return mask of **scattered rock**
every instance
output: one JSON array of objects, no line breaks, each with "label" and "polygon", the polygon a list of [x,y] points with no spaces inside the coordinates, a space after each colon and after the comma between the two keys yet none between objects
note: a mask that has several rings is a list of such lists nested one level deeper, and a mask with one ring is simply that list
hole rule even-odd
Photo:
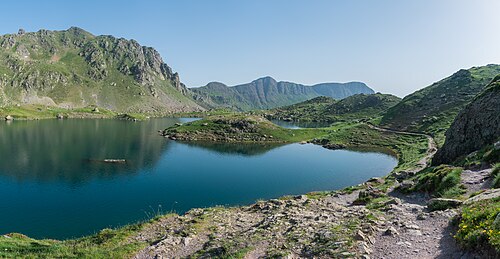
[{"label": "scattered rock", "polygon": [[426,214],[422,213],[419,213],[416,218],[418,220],[423,220],[427,219],[427,218]]},{"label": "scattered rock", "polygon": [[355,240],[362,241],[367,241],[367,238],[364,233],[360,230],[359,229],[354,237]]},{"label": "scattered rock", "polygon": [[374,177],[370,178],[367,182],[372,183],[384,184],[385,182],[385,180],[379,177]]},{"label": "scattered rock", "polygon": [[399,232],[392,226],[390,226],[385,232],[384,230],[384,235],[393,236],[399,235]]}]

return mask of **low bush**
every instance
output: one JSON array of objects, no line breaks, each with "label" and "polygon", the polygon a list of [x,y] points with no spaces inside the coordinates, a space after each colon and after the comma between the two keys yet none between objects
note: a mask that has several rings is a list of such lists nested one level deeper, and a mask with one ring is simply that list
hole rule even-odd
[{"label": "low bush", "polygon": [[448,198],[457,197],[464,193],[464,189],[460,183],[461,181],[461,174],[463,169],[459,167],[453,167],[445,165],[443,165],[436,167],[430,167],[425,169],[418,174],[415,178],[416,185],[411,189],[414,191],[422,191],[427,192],[431,194],[435,197],[443,197]]},{"label": "low bush", "polygon": [[458,229],[455,238],[464,248],[479,251],[489,251],[497,256],[500,254],[500,198],[489,200],[483,200],[467,206],[463,207],[461,213],[458,218]]}]

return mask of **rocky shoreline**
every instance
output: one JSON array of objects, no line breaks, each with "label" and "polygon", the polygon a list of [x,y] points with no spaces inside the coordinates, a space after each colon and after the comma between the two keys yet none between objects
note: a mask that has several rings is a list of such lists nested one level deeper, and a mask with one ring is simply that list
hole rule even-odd
[{"label": "rocky shoreline", "polygon": [[[259,202],[252,205],[232,208],[219,207],[203,209],[194,209],[181,216],[175,215],[164,217],[134,238],[141,241],[151,242],[157,240],[154,244],[140,251],[134,258],[174,258],[197,257],[205,258],[216,257],[266,258],[270,257],[293,258],[343,258],[347,257],[364,258],[460,258],[488,258],[489,254],[476,254],[466,251],[462,251],[453,238],[455,228],[450,222],[459,213],[457,208],[433,211],[428,206],[430,197],[422,193],[403,194],[393,189],[399,184],[392,185],[384,192],[381,187],[388,183],[382,178],[372,178],[368,182],[339,191],[312,193],[306,195],[290,196]],[[500,189],[486,192],[475,199],[499,197]],[[377,202],[363,203],[358,200],[370,195]],[[477,184],[483,183],[478,179]]]}]

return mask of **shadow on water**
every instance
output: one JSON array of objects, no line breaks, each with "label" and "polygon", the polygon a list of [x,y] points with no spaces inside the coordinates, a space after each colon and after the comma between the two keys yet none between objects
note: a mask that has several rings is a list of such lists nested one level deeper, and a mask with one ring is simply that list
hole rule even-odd
[{"label": "shadow on water", "polygon": [[221,154],[249,156],[253,156],[262,155],[273,149],[286,145],[282,143],[217,143],[205,141],[188,142],[186,141],[178,141],[187,146],[200,148],[211,151]]},{"label": "shadow on water", "polygon": [[[65,181],[76,184],[86,181],[92,178],[107,178],[123,174],[132,174],[141,169],[152,167],[169,147],[169,142],[160,138],[150,137],[156,135],[158,130],[174,124],[181,121],[177,119],[156,119],[135,123],[117,120],[84,120],[71,119],[67,120],[17,121],[8,124],[0,123],[0,153],[2,157],[0,161],[0,174],[13,178],[19,181]],[[98,162],[107,159],[125,159],[127,163],[110,163]]]}]

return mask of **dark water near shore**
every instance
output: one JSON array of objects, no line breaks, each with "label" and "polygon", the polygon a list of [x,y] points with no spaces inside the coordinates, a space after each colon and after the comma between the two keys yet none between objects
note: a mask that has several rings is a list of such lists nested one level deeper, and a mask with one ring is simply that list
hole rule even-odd
[{"label": "dark water near shore", "polygon": [[[195,207],[250,204],[258,199],[267,199],[292,194],[300,194],[318,190],[333,190],[360,183],[371,177],[385,175],[397,164],[395,158],[381,153],[359,152],[344,150],[329,150],[313,145],[274,145],[210,143],[183,143],[171,141],[159,136],[157,131],[187,119],[166,118],[137,122],[113,120],[57,120],[0,122],[0,234],[19,232],[35,238],[71,238],[94,233],[102,228],[119,226],[143,220],[155,215],[158,211],[166,213],[174,210],[181,213]],[[107,164],[99,161],[108,158],[128,160],[126,164]]]},{"label": "dark water near shore", "polygon": [[275,120],[271,120],[273,123],[284,128],[294,129],[307,128],[317,128],[328,127],[332,124],[331,123],[325,122],[303,122],[291,121]]}]

